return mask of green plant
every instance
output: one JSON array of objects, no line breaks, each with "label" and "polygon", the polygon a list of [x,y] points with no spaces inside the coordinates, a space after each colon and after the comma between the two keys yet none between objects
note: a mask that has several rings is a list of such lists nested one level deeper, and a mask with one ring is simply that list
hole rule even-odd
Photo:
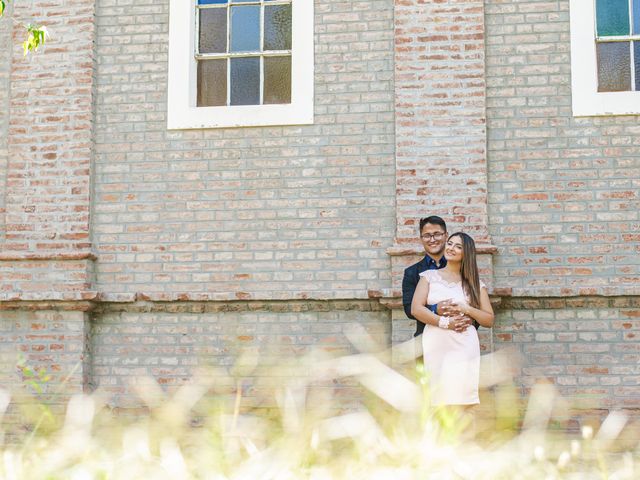
[{"label": "green plant", "polygon": [[[385,363],[386,353],[365,353],[333,358],[322,352],[316,352],[301,359],[266,359],[246,354],[228,371],[213,368],[196,373],[190,381],[172,391],[163,390],[153,379],[136,379],[135,390],[146,413],[126,417],[114,415],[108,405],[109,399],[99,390],[90,395],[73,395],[54,433],[35,431],[31,438],[19,445],[5,445],[0,453],[0,478],[201,479],[311,479],[315,480],[378,479],[540,479],[603,478],[632,479],[640,466],[637,434],[631,434],[632,442],[624,446],[618,441],[628,424],[623,413],[612,413],[596,431],[586,425],[580,433],[552,430],[556,406],[565,404],[549,384],[533,387],[528,407],[496,412],[512,396],[495,387],[483,392],[483,406],[472,417],[467,410],[431,408],[427,391],[422,385],[423,375],[402,374]],[[33,370],[24,376],[35,397],[45,390],[40,384],[47,376]],[[345,407],[338,393],[348,387],[361,392],[360,400]],[[30,370],[22,363],[22,373]]]},{"label": "green plant", "polygon": [[[26,31],[27,37],[22,43],[24,56],[31,52],[37,52],[40,47],[44,46],[49,35],[45,25],[27,24],[24,27]],[[6,10],[7,4],[10,0],[0,0],[0,18],[3,17]]]}]

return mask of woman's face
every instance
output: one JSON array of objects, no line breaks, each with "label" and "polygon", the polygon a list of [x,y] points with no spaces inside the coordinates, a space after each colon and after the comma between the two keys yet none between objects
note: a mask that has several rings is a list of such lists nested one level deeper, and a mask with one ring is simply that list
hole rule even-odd
[{"label": "woman's face", "polygon": [[463,259],[463,239],[459,236],[455,236],[448,239],[445,246],[445,250],[444,255],[447,261],[461,262]]}]

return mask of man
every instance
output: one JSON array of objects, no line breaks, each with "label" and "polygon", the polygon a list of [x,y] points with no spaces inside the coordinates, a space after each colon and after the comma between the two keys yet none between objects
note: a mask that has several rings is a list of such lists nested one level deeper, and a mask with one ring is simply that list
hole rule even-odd
[{"label": "man", "polygon": [[[425,324],[415,319],[411,313],[411,304],[415,290],[420,278],[419,274],[427,270],[443,268],[446,264],[446,260],[444,257],[444,250],[447,239],[446,223],[440,216],[430,216],[420,220],[419,224],[420,238],[426,254],[422,260],[411,266],[405,269],[402,286],[402,293],[403,305],[405,313],[411,319],[416,320],[417,328],[414,337],[422,334],[424,330]],[[428,305],[429,309],[437,314],[437,305]]]}]

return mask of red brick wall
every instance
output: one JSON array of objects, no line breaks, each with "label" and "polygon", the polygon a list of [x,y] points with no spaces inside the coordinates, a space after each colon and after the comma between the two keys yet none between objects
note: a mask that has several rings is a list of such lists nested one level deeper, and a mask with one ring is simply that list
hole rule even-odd
[{"label": "red brick wall", "polygon": [[58,1],[17,2],[14,11],[14,19],[21,24],[44,22],[53,33],[46,47],[46,54],[24,57],[20,45],[24,32],[21,28],[14,29],[10,74],[7,147],[8,155],[4,203],[6,211],[4,226],[4,241],[0,246],[0,298],[81,298],[91,286],[91,250],[89,222],[90,208],[92,146],[94,38],[94,1],[84,0],[70,3]]},{"label": "red brick wall", "polygon": [[439,214],[448,220],[450,232],[462,229],[472,235],[479,244],[490,244],[487,221],[487,178],[484,49],[484,9],[482,0],[455,0],[427,2],[419,0],[397,0],[395,10],[396,172],[396,212],[397,228],[396,241],[397,245],[414,244],[417,234],[417,219],[432,214]]}]

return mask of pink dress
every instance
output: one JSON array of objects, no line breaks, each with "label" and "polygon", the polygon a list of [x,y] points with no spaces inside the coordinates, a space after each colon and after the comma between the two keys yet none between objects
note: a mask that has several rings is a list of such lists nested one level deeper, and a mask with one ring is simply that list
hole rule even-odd
[{"label": "pink dress", "polygon": [[[479,340],[476,329],[471,325],[462,333],[429,325],[425,328],[422,338],[424,364],[430,383],[431,405],[470,405],[479,403],[478,391],[480,358]],[[450,283],[444,280],[437,270],[427,270],[419,275],[426,277],[429,282],[429,291],[426,304],[433,305],[447,299],[452,299],[463,302],[468,303],[461,282]]]}]

